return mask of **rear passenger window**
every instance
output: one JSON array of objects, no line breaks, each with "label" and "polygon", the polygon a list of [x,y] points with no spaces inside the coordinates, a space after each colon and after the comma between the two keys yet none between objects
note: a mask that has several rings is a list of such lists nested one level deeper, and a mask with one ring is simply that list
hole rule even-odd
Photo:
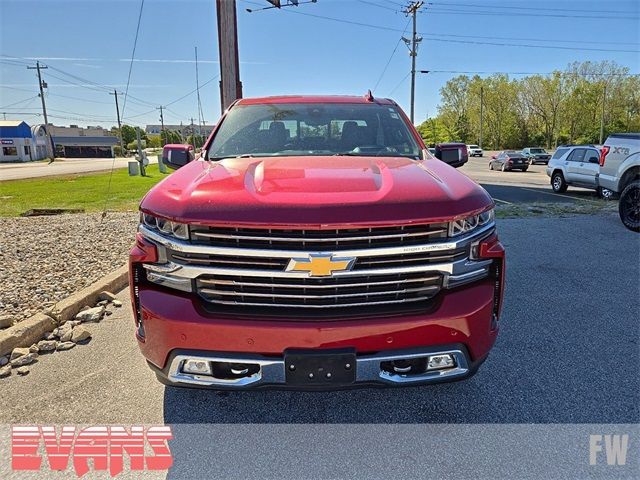
[{"label": "rear passenger window", "polygon": [[556,159],[561,157],[569,150],[566,148],[558,148],[554,153],[552,157],[552,159]]},{"label": "rear passenger window", "polygon": [[585,156],[586,150],[581,148],[578,148],[573,151],[569,156],[567,160],[569,161],[576,162],[583,162]]}]

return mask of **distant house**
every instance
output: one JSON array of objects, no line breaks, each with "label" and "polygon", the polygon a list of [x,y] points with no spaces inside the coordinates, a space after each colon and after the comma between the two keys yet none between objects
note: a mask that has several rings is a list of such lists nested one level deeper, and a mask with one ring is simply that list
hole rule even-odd
[{"label": "distant house", "polygon": [[24,162],[41,159],[47,157],[47,142],[46,133],[42,125],[31,127],[24,121],[16,120],[0,120],[0,162]]}]

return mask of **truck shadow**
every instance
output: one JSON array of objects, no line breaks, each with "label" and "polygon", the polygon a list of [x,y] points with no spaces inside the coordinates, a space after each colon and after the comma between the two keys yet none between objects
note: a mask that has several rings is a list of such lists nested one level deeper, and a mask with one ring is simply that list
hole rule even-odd
[{"label": "truck shadow", "polygon": [[[460,416],[460,405],[450,400],[462,396],[479,396],[475,377],[464,382],[419,387],[397,388],[374,388],[321,392],[272,391],[227,392],[171,387],[165,387],[164,404],[164,420],[166,424],[231,423],[297,424],[306,423],[428,423],[472,421]],[[476,402],[474,409],[483,408]]]}]

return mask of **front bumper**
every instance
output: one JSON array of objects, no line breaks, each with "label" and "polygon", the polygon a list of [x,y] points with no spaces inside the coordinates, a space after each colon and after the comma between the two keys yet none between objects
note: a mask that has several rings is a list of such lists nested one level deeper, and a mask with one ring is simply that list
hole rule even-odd
[{"label": "front bumper", "polygon": [[[375,318],[320,320],[312,319],[288,320],[243,318],[212,314],[203,309],[200,301],[192,296],[153,285],[140,285],[138,292],[140,314],[144,328],[144,338],[137,337],[141,351],[161,379],[181,385],[202,386],[171,375],[179,355],[195,353],[206,357],[251,358],[265,358],[276,370],[286,351],[293,349],[318,350],[347,348],[353,350],[362,364],[355,386],[369,384],[403,385],[407,382],[392,382],[373,374],[367,365],[368,358],[375,362],[400,350],[424,355],[427,352],[458,350],[456,356],[458,369],[446,375],[430,375],[410,383],[431,383],[437,381],[460,379],[469,376],[490,351],[498,334],[498,322],[495,315],[496,284],[491,278],[441,293],[434,308],[428,312]],[[279,383],[270,376],[260,384],[286,386]],[[214,388],[247,388],[247,386],[225,386],[215,385]]]},{"label": "front bumper", "polygon": [[[315,385],[312,380],[303,385],[291,385],[287,383],[286,363],[284,357],[271,357],[259,355],[237,355],[225,353],[217,354],[211,352],[180,350],[172,352],[166,367],[162,370],[150,364],[161,382],[167,385],[182,387],[208,388],[222,390],[273,389],[326,390],[365,387],[391,387],[412,386],[463,380],[474,375],[487,356],[483,357],[475,362],[471,361],[463,344],[453,344],[444,346],[386,352],[370,355],[360,355],[356,357],[354,377],[354,382],[327,382]],[[186,359],[213,362],[227,362],[237,364],[248,364],[259,365],[259,369],[252,374],[241,378],[225,379],[204,375],[184,374],[181,368]],[[454,358],[455,364],[449,368],[418,373],[412,375],[388,371],[384,366],[390,362],[426,359],[430,355],[442,355],[448,354]]]}]

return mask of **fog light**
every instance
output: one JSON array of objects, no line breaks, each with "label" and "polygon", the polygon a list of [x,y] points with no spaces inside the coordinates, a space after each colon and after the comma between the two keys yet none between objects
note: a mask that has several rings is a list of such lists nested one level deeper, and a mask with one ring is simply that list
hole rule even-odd
[{"label": "fog light", "polygon": [[193,374],[206,375],[212,375],[212,371],[210,363],[208,361],[197,359],[187,359],[184,363],[181,370],[185,373]]},{"label": "fog light", "polygon": [[427,370],[434,370],[455,367],[455,362],[453,356],[450,354],[443,354],[430,356],[428,358]]}]

